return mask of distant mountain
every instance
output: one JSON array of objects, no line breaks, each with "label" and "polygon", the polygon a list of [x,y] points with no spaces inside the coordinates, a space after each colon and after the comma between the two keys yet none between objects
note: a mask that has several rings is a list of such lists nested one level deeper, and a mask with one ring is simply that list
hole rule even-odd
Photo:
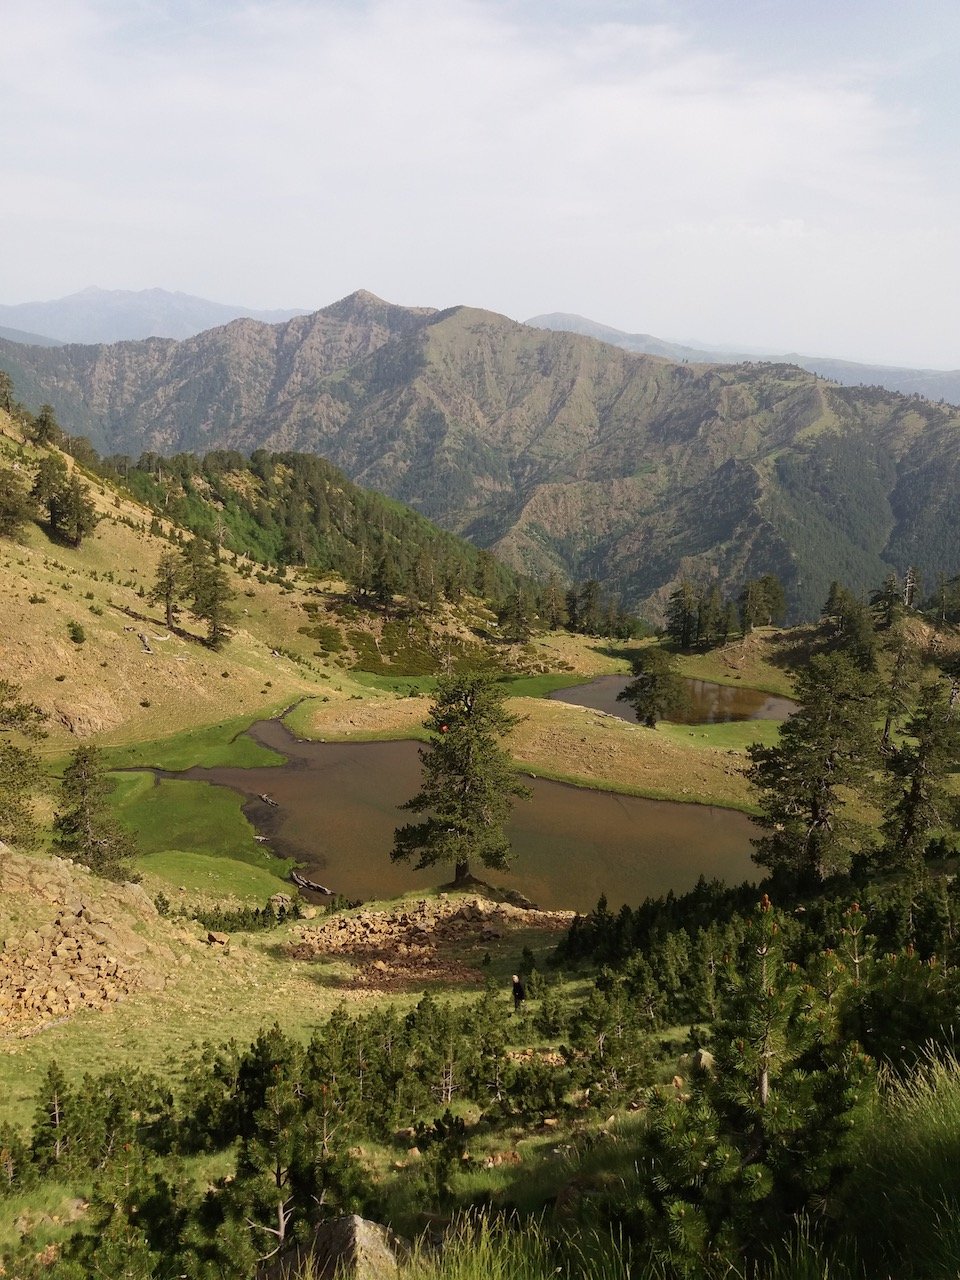
[{"label": "distant mountain", "polygon": [[826,357],[812,357],[795,353],[777,354],[708,347],[696,348],[662,340],[651,335],[627,333],[574,314],[551,313],[531,318],[526,323],[530,326],[552,330],[582,334],[634,352],[658,355],[674,360],[701,363],[730,363],[766,361],[787,362],[846,386],[878,386],[907,395],[919,394],[930,399],[960,405],[960,369],[951,371],[865,364]]},{"label": "distant mountain", "polygon": [[0,326],[0,338],[12,342],[30,345],[45,346],[55,346],[64,345],[60,340],[37,334]]},{"label": "distant mountain", "polygon": [[766,357],[719,348],[698,348],[663,340],[648,334],[625,332],[572,313],[550,313],[531,318],[525,322],[528,326],[556,331],[577,333],[636,353],[655,355],[680,362],[687,361],[701,363],[734,363],[745,360],[755,361]]},{"label": "distant mountain", "polygon": [[242,317],[247,317],[269,323],[280,323],[306,313],[301,309],[268,311],[223,304],[181,293],[157,289],[137,291],[107,290],[92,287],[57,300],[0,306],[0,323],[45,336],[38,337],[26,332],[10,340],[48,346],[50,339],[71,343],[99,343],[155,337],[182,339]]},{"label": "distant mountain", "polygon": [[774,570],[786,580],[795,616],[811,616],[823,602],[833,576],[862,591],[879,583],[889,568],[917,564],[931,586],[938,572],[960,568],[960,411],[876,388],[840,388],[788,364],[682,364],[624,350],[580,335],[524,326],[492,313],[460,306],[443,311],[398,307],[362,291],[312,315],[273,326],[243,319],[191,338],[45,349],[0,342],[0,362],[28,404],[49,400],[67,429],[88,434],[104,452],[305,449],[327,458],[357,482],[387,493],[528,572],[595,579],[655,615],[680,575],[732,590],[747,577]]}]

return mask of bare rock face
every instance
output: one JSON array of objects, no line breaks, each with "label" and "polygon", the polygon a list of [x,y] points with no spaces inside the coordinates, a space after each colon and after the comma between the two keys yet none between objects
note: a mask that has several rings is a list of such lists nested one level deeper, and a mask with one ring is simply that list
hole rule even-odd
[{"label": "bare rock face", "polygon": [[317,1280],[397,1280],[400,1259],[408,1252],[407,1244],[384,1226],[355,1215],[347,1215],[321,1223],[316,1229],[312,1243],[308,1248],[296,1250],[296,1257],[287,1256],[273,1262],[259,1273],[259,1280],[278,1280],[282,1276],[297,1274],[299,1268],[308,1258],[311,1264],[310,1274]]}]

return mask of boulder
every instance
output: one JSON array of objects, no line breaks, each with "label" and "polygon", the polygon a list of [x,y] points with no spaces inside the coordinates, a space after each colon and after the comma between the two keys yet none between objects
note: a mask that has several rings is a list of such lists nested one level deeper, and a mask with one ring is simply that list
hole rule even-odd
[{"label": "boulder", "polygon": [[316,1280],[396,1280],[399,1274],[399,1259],[408,1253],[408,1246],[386,1227],[353,1214],[319,1223],[309,1246],[286,1253],[281,1260],[276,1259],[259,1272],[259,1280],[278,1280],[282,1276],[297,1275],[308,1258],[311,1264],[309,1274]]}]

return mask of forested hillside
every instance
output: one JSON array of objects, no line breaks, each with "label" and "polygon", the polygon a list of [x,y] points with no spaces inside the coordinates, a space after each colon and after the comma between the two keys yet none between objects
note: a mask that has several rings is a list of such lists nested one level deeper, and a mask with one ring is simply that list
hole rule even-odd
[{"label": "forested hillside", "polygon": [[68,431],[87,433],[101,451],[130,453],[220,449],[312,450],[361,483],[389,493],[531,573],[600,579],[629,606],[644,605],[655,615],[680,575],[730,585],[771,570],[785,579],[792,616],[813,616],[836,572],[858,591],[880,579],[887,568],[917,565],[929,583],[959,559],[958,410],[870,388],[838,388],[788,365],[693,366],[633,354],[578,335],[535,330],[485,312],[460,307],[446,312],[395,307],[360,292],[316,314],[275,326],[242,320],[191,339],[49,349],[0,344],[0,361],[28,402],[51,401]]}]

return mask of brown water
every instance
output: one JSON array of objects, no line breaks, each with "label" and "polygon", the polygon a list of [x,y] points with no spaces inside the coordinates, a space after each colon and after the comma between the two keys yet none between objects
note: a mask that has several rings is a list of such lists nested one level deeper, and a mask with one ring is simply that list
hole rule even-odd
[{"label": "brown water", "polygon": [[[516,803],[508,833],[517,856],[515,872],[507,874],[472,867],[474,873],[502,886],[516,889],[544,907],[591,909],[602,892],[614,908],[653,895],[691,888],[701,874],[735,883],[754,876],[750,839],[757,831],[745,815],[731,810],[634,798],[532,779],[533,799]],[[251,736],[288,757],[285,765],[251,769],[220,767],[160,775],[224,784],[248,798],[244,810],[277,854],[296,858],[309,878],[351,898],[383,897],[437,884],[450,872],[447,867],[418,872],[389,860],[395,828],[414,817],[398,808],[420,788],[419,746],[413,742],[325,743],[299,741],[278,721],[264,721],[252,726]],[[257,798],[262,792],[277,801],[275,808]]]},{"label": "brown water", "polygon": [[[723,685],[708,681],[688,679],[686,683],[691,698],[688,710],[669,718],[673,723],[696,724],[765,719],[783,720],[795,711],[797,704],[789,699],[768,694],[756,689]],[[636,724],[636,715],[628,704],[617,701],[617,696],[634,677],[612,675],[599,677],[589,683],[553,692],[549,697],[567,703],[601,711]]]}]

